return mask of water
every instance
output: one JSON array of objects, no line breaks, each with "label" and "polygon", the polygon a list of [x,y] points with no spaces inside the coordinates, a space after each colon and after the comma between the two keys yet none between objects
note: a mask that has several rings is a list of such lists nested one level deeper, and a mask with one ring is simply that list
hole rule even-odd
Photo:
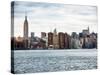
[{"label": "water", "polygon": [[46,72],[59,71],[63,71],[78,70],[94,69],[98,68],[97,67],[97,50],[95,49],[80,49],[74,50],[76,49],[73,49],[69,50],[28,50],[24,51],[22,50],[18,51],[14,51],[14,72],[17,73],[27,73],[42,72]]}]

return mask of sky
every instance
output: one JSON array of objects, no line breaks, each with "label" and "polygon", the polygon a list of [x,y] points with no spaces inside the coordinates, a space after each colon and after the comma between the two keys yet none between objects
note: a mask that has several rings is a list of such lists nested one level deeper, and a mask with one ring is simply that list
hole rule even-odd
[{"label": "sky", "polygon": [[41,32],[53,32],[56,27],[58,33],[59,32],[68,32],[66,33],[71,34],[73,32],[79,33],[82,32],[83,29],[87,29],[89,25],[90,31],[91,32],[96,32],[97,34],[97,7],[95,6],[89,6],[79,5],[63,4],[51,3],[35,2],[27,2],[19,1],[15,1],[13,6],[11,7],[14,7],[14,13],[12,10],[12,14],[15,14],[11,16],[14,21],[14,36],[23,36],[23,31],[25,16],[26,13],[28,22],[29,30],[29,37],[32,31],[33,32],[35,33],[35,36],[39,36],[39,37],[41,36]]}]

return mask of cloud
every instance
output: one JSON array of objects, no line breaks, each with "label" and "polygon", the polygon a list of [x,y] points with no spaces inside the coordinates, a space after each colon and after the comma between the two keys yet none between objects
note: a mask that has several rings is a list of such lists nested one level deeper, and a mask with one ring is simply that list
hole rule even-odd
[{"label": "cloud", "polygon": [[[24,28],[22,26],[24,21],[25,13],[26,12],[27,12],[29,27],[30,33],[31,31],[35,32],[39,33],[39,32],[43,31],[47,32],[51,30],[52,30],[52,32],[55,27],[59,30],[58,31],[68,32],[71,33],[73,31],[79,32],[83,30],[81,29],[87,28],[89,26],[92,30],[90,31],[97,31],[97,7],[95,6],[90,6],[74,5],[61,4],[49,3],[33,2],[20,2],[16,1],[14,6],[14,10],[15,26],[15,34],[20,34],[18,31],[23,31],[20,29]],[[44,28],[45,28],[45,30],[41,29]],[[96,29],[93,29],[94,28]],[[22,35],[22,32],[21,34]]]}]

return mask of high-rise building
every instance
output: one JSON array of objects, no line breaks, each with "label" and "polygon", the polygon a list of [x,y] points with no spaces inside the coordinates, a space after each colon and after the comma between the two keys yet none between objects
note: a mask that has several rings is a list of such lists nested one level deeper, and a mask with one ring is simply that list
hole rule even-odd
[{"label": "high-rise building", "polygon": [[48,34],[48,47],[52,47],[53,45],[53,34],[54,33],[50,32]]},{"label": "high-rise building", "polygon": [[31,32],[31,38],[34,38],[34,32]]},{"label": "high-rise building", "polygon": [[42,38],[46,37],[46,33],[45,32],[41,32],[41,38]]},{"label": "high-rise building", "polygon": [[48,46],[48,39],[45,32],[41,32],[41,40],[42,38],[41,45],[44,47],[42,48],[47,48]]},{"label": "high-rise building", "polygon": [[65,47],[66,49],[70,48],[69,46],[70,42],[69,44],[70,41],[69,36],[66,32],[65,34]]},{"label": "high-rise building", "polygon": [[24,28],[24,36],[23,34],[24,40],[24,48],[28,48],[28,25],[27,16],[25,15]]},{"label": "high-rise building", "polygon": [[83,36],[85,37],[90,34],[89,31],[89,26],[87,29],[83,30]]},{"label": "high-rise building", "polygon": [[30,48],[34,48],[33,47],[35,41],[34,32],[31,32],[31,36],[30,43]]},{"label": "high-rise building", "polygon": [[59,40],[59,47],[60,49],[64,49],[65,47],[65,36],[63,32],[59,32],[58,34]]},{"label": "high-rise building", "polygon": [[75,39],[77,38],[77,33],[76,32],[72,32],[72,33],[71,37]]},{"label": "high-rise building", "polygon": [[56,28],[54,29],[53,38],[53,47],[54,49],[58,49],[59,47],[59,39],[57,33]]}]

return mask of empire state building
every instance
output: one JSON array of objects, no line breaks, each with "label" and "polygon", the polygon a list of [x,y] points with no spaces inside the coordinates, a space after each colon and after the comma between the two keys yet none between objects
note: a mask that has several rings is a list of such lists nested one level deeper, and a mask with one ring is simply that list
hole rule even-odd
[{"label": "empire state building", "polygon": [[24,48],[28,48],[28,25],[27,16],[25,16],[24,27],[24,32],[23,30],[24,34],[23,33],[24,40]]}]

